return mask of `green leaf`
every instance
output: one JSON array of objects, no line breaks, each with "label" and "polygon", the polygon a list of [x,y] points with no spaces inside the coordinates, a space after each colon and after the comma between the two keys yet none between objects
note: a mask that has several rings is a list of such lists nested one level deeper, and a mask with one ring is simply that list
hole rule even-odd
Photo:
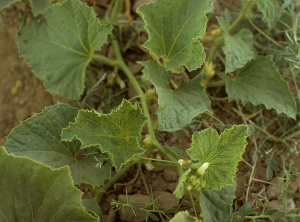
[{"label": "green leaf", "polygon": [[[91,155],[79,161],[76,158],[80,148],[80,144],[78,141],[70,142],[62,142],[60,134],[63,128],[68,126],[69,122],[75,121],[78,111],[66,104],[59,104],[46,108],[42,113],[37,114],[23,122],[18,126],[9,134],[5,147],[9,152],[17,156],[25,156],[38,162],[43,163],[53,168],[59,168],[67,165],[70,167],[71,175],[75,184],[86,183],[95,186],[99,186],[103,184],[104,178],[109,178],[110,166],[109,164],[104,165],[102,169],[95,168],[96,162],[95,158]],[[99,159],[105,159],[100,154],[94,155]]]},{"label": "green leaf", "polygon": [[263,16],[263,18],[262,20],[267,24],[270,29],[276,26],[280,16],[280,9],[279,2],[276,0],[258,0],[256,1],[258,10],[262,12]]},{"label": "green leaf", "polygon": [[221,188],[221,190],[202,190],[200,193],[200,205],[202,212],[201,211],[201,216],[205,222],[214,222],[225,221],[230,215],[231,211],[231,207],[234,196],[235,184],[230,184],[232,185],[228,185],[225,187]]},{"label": "green leaf", "polygon": [[248,135],[248,127],[244,125],[235,125],[230,129],[226,129],[219,137],[217,132],[210,128],[207,129],[200,132],[195,132],[193,135],[191,148],[186,151],[193,161],[194,160],[199,161],[199,166],[205,163],[209,163],[209,165],[202,177],[203,181],[205,181],[208,189],[219,189],[230,184],[233,184],[233,179],[235,175],[237,164],[242,158],[242,153],[243,153],[247,143],[245,139]]},{"label": "green leaf", "polygon": [[9,6],[12,4],[22,1],[20,0],[1,0],[0,3],[0,11]]},{"label": "green leaf", "polygon": [[[33,13],[34,16],[38,16],[36,15],[44,13],[47,9],[49,9],[51,5],[52,5],[54,1],[52,0],[30,0],[31,9]],[[58,0],[55,2],[59,2],[61,3],[65,1],[66,0]]]},{"label": "green leaf", "polygon": [[226,85],[226,89],[228,96],[229,101],[236,100],[241,100],[244,105],[249,101],[254,105],[264,104],[267,109],[273,108],[279,113],[285,113],[288,117],[295,118],[296,114],[296,103],[293,95],[290,91],[287,82],[283,80],[277,69],[274,64],[269,57],[263,57],[261,56],[256,59],[250,62],[243,68],[237,71],[236,76],[232,79],[227,80]]},{"label": "green leaf", "polygon": [[141,138],[141,129],[146,119],[146,118],[142,113],[137,103],[133,106],[127,100],[123,100],[120,106],[109,114],[100,114],[94,111],[88,111],[80,110],[75,122],[70,124],[67,128],[63,130],[62,135],[63,140],[71,141],[75,138],[79,139],[82,143],[82,147],[96,146],[100,146],[102,151],[108,153],[112,160],[118,171],[121,167],[121,166],[137,155],[145,151],[140,146],[139,141]]},{"label": "green leaf", "polygon": [[95,215],[100,218],[100,222],[102,221],[102,214],[101,209],[95,198],[90,198],[92,199],[82,199],[82,205],[85,207],[86,211],[87,211],[94,214]]},{"label": "green leaf", "polygon": [[61,4],[56,4],[50,7],[44,14],[44,18],[39,20],[34,21],[20,31],[17,40],[20,54],[27,62],[35,75],[44,81],[45,88],[50,92],[54,94],[60,94],[70,99],[79,99],[84,89],[84,77],[86,68],[93,56],[95,50],[100,50],[102,46],[107,40],[107,35],[112,31],[112,26],[108,24],[106,25],[101,24],[95,16],[93,9],[88,7],[77,0],[68,0]]},{"label": "green leaf", "polygon": [[139,7],[137,11],[141,16],[145,22],[145,28],[149,35],[149,39],[143,46],[150,50],[157,58],[162,58],[165,66],[167,70],[173,70],[180,73],[183,69],[183,66],[187,67],[190,71],[200,67],[205,60],[205,54],[202,45],[198,40],[204,33],[206,28],[207,18],[205,15],[211,10],[211,0],[157,0],[154,2],[149,4],[145,4]]},{"label": "green leaf", "polygon": [[212,112],[210,106],[210,101],[205,92],[205,88],[201,84],[202,78],[201,80],[199,76],[187,82],[181,80],[177,89],[174,90],[170,89],[169,85],[171,78],[171,71],[166,71],[164,67],[160,66],[156,61],[149,61],[145,62],[139,62],[146,67],[143,72],[148,75],[148,79],[154,84],[158,93],[158,108],[157,113],[159,121],[159,129],[167,131],[175,131],[181,129],[192,121],[192,119],[201,113],[206,112],[204,111]]},{"label": "green leaf", "polygon": [[191,170],[189,167],[180,177],[178,183],[178,184],[174,192],[174,193],[178,199],[181,199],[184,193],[185,184],[186,184],[188,178],[191,171]]},{"label": "green leaf", "polygon": [[252,32],[248,29],[241,29],[237,34],[233,35],[229,34],[230,28],[230,23],[231,17],[228,11],[226,9],[225,14],[225,19],[218,17],[218,19],[220,26],[223,31],[225,45],[223,48],[224,53],[226,56],[226,62],[225,73],[232,72],[239,68],[244,67],[245,64],[255,57],[255,50],[253,46],[253,36]]},{"label": "green leaf", "polygon": [[31,160],[25,157],[22,158],[13,156],[8,154],[2,146],[0,149],[0,172],[1,176],[0,183],[0,199],[2,200],[0,204],[0,221],[33,221],[37,222],[54,221],[76,221],[95,222],[99,220],[94,216],[86,212],[81,203],[81,198],[82,192],[73,186],[73,182],[68,167],[64,167],[59,169],[52,169],[44,165]]},{"label": "green leaf", "polygon": [[169,221],[172,222],[199,222],[201,221],[196,218],[190,215],[188,211],[181,211],[177,213],[176,213],[174,217]]}]

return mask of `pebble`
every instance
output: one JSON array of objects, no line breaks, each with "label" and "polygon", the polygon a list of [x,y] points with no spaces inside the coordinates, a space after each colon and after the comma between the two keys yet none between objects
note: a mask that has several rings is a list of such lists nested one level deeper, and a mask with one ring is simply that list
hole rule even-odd
[{"label": "pebble", "polygon": [[154,191],[153,194],[153,198],[156,199],[155,204],[156,207],[160,210],[166,210],[174,208],[177,208],[179,204],[179,200],[174,194],[164,191]]},{"label": "pebble", "polygon": [[268,188],[266,193],[268,198],[272,200],[273,199],[277,199],[277,198],[280,194],[282,192],[283,180],[279,177],[275,177],[269,182],[271,182],[270,186]]},{"label": "pebble", "polygon": [[[123,213],[120,208],[119,213],[121,221],[134,221],[137,222],[141,221],[145,221],[146,217],[146,213],[145,211],[137,210],[136,213],[136,217],[132,220],[131,219],[131,217],[132,211],[130,207],[125,207],[124,212],[125,213]],[[145,206],[151,203],[151,201],[148,195],[136,194],[130,196],[129,204],[132,205],[141,205]],[[119,195],[118,196],[118,201],[120,202],[124,202],[122,201],[126,200],[126,195],[121,194]]]},{"label": "pebble", "polygon": [[176,170],[168,169],[164,169],[163,174],[164,179],[169,182],[173,182],[177,181],[178,177],[178,171]]},{"label": "pebble", "polygon": [[173,193],[176,189],[178,184],[178,182],[172,182],[168,184],[168,190]]},{"label": "pebble", "polygon": [[168,186],[168,184],[164,179],[164,178],[160,176],[158,177],[153,181],[151,185],[152,189],[152,190],[159,191],[163,191],[167,190]]}]

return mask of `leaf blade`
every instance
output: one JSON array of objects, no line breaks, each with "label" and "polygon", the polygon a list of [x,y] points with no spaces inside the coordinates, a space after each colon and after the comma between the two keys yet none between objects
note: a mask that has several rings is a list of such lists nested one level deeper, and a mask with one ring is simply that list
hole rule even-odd
[{"label": "leaf blade", "polygon": [[132,105],[127,100],[123,100],[121,105],[114,111],[109,114],[104,114],[100,115],[94,111],[80,111],[74,123],[70,123],[70,125],[62,131],[62,140],[71,141],[75,138],[79,139],[82,143],[82,147],[99,146],[102,151],[108,153],[117,169],[118,170],[135,155],[145,152],[140,146],[139,141],[141,137],[140,133],[143,125],[147,118],[142,114],[138,104]]},{"label": "leaf blade", "polygon": [[[155,54],[157,58],[163,58],[165,66],[167,70],[172,70],[179,72],[183,70],[182,66],[186,66],[190,71],[201,66],[205,59],[205,54],[201,45],[196,39],[204,34],[207,20],[205,14],[211,10],[211,0],[205,0],[200,2],[196,0],[187,0],[183,1],[179,0],[158,0],[153,3],[141,5],[137,11],[141,16],[145,22],[146,26],[145,27],[149,35],[149,39],[143,46],[151,51],[151,53]],[[201,47],[197,46],[197,53],[191,51],[195,47],[194,42],[198,42]],[[196,57],[198,57],[198,61],[195,61]]]},{"label": "leaf blade", "polygon": [[280,7],[278,1],[274,0],[258,0],[257,2],[256,0],[258,10],[262,12],[263,16],[263,21],[267,24],[270,29],[276,26],[280,16]]},{"label": "leaf blade", "polygon": [[202,210],[201,215],[204,221],[210,222],[219,221],[225,221],[230,215],[231,211],[231,207],[234,196],[235,198],[234,192],[236,185],[234,184],[230,185],[226,185],[228,186],[221,188],[221,190],[202,190],[200,193],[200,206]]},{"label": "leaf blade", "polygon": [[81,197],[82,193],[76,188],[73,185],[72,179],[68,167],[64,167],[59,169],[52,169],[44,165],[31,160],[25,157],[16,157],[7,153],[3,146],[0,150],[0,159],[1,157],[0,168],[1,175],[0,184],[1,188],[0,197],[3,201],[0,204],[0,217],[1,221],[43,221],[47,220],[58,221],[98,221],[97,218],[86,212],[81,203]]},{"label": "leaf blade", "polygon": [[188,82],[185,82],[181,80],[179,85],[176,90],[170,90],[169,85],[171,78],[171,72],[165,70],[165,68],[157,64],[156,61],[148,61],[146,62],[139,62],[146,67],[143,71],[148,77],[148,78],[154,85],[158,93],[158,108],[157,113],[159,120],[159,129],[167,131],[175,131],[181,129],[192,121],[193,118],[201,113],[206,112],[204,111],[212,112],[210,106],[210,101],[205,92],[205,88],[201,85],[201,81],[199,77],[193,79]]},{"label": "leaf blade", "polygon": [[235,71],[236,69],[244,67],[245,64],[255,57],[255,50],[253,44],[253,36],[252,32],[248,29],[242,29],[236,34],[232,36],[229,32],[230,22],[231,18],[229,12],[225,10],[225,19],[218,16],[218,19],[220,26],[223,31],[224,39],[225,44],[223,48],[224,53],[226,56],[226,60],[225,71],[226,73]]},{"label": "leaf blade", "polygon": [[36,20],[21,30],[17,39],[20,54],[27,62],[35,75],[44,81],[44,85],[47,90],[54,94],[60,94],[70,99],[78,99],[84,90],[84,74],[86,67],[92,58],[93,54],[95,50],[100,50],[103,44],[106,43],[107,35],[112,31],[112,26],[108,24],[104,25],[99,22],[91,8],[78,1],[67,0],[62,4],[56,4],[50,7],[44,14],[44,19]]},{"label": "leaf blade", "polygon": [[248,130],[247,126],[243,125],[235,125],[230,129],[226,129],[219,137],[216,131],[215,131],[210,128],[193,134],[191,148],[188,149],[187,152],[191,159],[199,161],[201,165],[205,163],[209,163],[209,165],[201,179],[206,182],[207,189],[219,189],[223,187],[233,183],[233,179],[235,175],[237,164],[241,159],[242,153],[243,153],[247,143],[245,140],[248,134]]},{"label": "leaf blade", "polygon": [[[68,165],[75,184],[85,183],[90,184],[93,186],[98,186],[104,183],[103,180],[109,177],[110,168],[109,164],[105,165],[102,169],[95,169],[96,162],[93,156],[90,156],[80,161],[76,159],[77,154],[80,149],[80,144],[78,141],[72,142],[62,142],[60,134],[63,128],[68,126],[69,122],[75,121],[78,111],[65,104],[58,104],[47,108],[41,113],[37,114],[23,122],[18,126],[9,134],[5,147],[9,152],[17,156],[25,156],[36,161],[47,165],[54,168],[59,168]],[[94,155],[100,159],[104,157],[98,155]]]},{"label": "leaf blade", "polygon": [[269,57],[264,57],[260,56],[255,60],[250,62],[243,68],[239,70],[234,78],[226,81],[226,92],[227,92],[229,101],[236,100],[241,100],[244,105],[249,101],[254,105],[264,104],[267,109],[273,108],[279,113],[285,113],[288,117],[295,118],[296,114],[296,103],[293,95],[290,91],[287,82],[283,80],[277,69],[274,64]]}]

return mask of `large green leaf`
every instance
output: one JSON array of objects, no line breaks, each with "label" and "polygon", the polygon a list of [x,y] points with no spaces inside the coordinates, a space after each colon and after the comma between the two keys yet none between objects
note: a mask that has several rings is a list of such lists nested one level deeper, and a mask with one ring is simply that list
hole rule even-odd
[{"label": "large green leaf", "polygon": [[205,59],[205,54],[202,46],[197,39],[205,33],[207,19],[205,15],[211,10],[211,0],[156,0],[155,2],[143,5],[138,8],[137,12],[141,15],[145,22],[145,28],[149,35],[149,40],[143,45],[159,58],[163,59],[165,66],[167,70],[173,70],[178,72],[182,71],[184,66],[191,70],[198,68],[202,65]]},{"label": "large green leaf", "polygon": [[[57,105],[46,108],[42,113],[34,115],[33,117],[23,122],[9,134],[5,147],[10,152],[17,156],[25,156],[38,162],[43,163],[53,168],[59,168],[66,165],[70,167],[71,174],[75,184],[84,183],[90,184],[94,186],[100,186],[103,182],[104,178],[109,178],[110,167],[109,164],[104,165],[102,169],[94,168],[97,163],[93,155],[88,156],[80,161],[76,159],[81,144],[77,141],[71,142],[62,142],[60,134],[63,128],[68,126],[69,122],[75,121],[78,111],[66,104],[57,104]],[[104,160],[102,155],[98,154],[94,156],[100,160]]]},{"label": "large green leaf", "polygon": [[230,23],[231,17],[228,11],[225,11],[225,19],[218,17],[218,19],[220,26],[223,31],[225,46],[223,47],[224,53],[226,56],[226,64],[225,71],[226,73],[235,71],[237,69],[243,67],[249,61],[255,57],[255,50],[253,46],[253,36],[252,32],[248,29],[241,29],[237,34],[233,35],[229,34]]},{"label": "large green leaf", "polygon": [[248,130],[247,126],[243,125],[235,125],[230,129],[226,129],[220,136],[213,129],[209,128],[200,132],[195,132],[192,137],[192,143],[191,148],[187,150],[188,155],[190,156],[192,160],[199,161],[199,166],[203,165],[204,163],[208,163],[209,165],[201,179],[206,182],[207,189],[220,189],[223,187],[233,183],[233,179],[235,175],[237,164],[241,159],[245,148],[247,143],[245,140],[248,134]]},{"label": "large green leaf", "polygon": [[277,69],[272,62],[269,57],[263,57],[261,56],[256,59],[250,62],[243,68],[237,71],[236,75],[234,78],[227,80],[226,85],[226,89],[228,96],[229,101],[236,100],[241,100],[243,104],[246,104],[248,101],[255,105],[264,104],[267,109],[273,108],[279,113],[284,113],[291,118],[295,118],[296,112],[296,103],[293,95],[290,91],[287,82],[283,80]]},{"label": "large green leaf", "polygon": [[95,222],[99,220],[94,216],[86,212],[81,203],[81,192],[73,186],[73,182],[70,176],[70,172],[67,166],[59,169],[52,169],[44,165],[31,160],[25,157],[16,157],[8,154],[2,146],[0,149],[0,172],[1,176],[0,181],[0,200],[0,221],[31,221],[35,222],[58,221],[70,221]]},{"label": "large green leaf", "polygon": [[231,211],[231,207],[234,196],[235,184],[234,184],[221,188],[221,190],[202,190],[200,193],[200,206],[202,211],[201,214],[203,221],[208,222],[218,222],[225,221],[230,215]]},{"label": "large green leaf", "polygon": [[263,16],[263,21],[267,24],[269,28],[274,28],[277,23],[280,16],[280,8],[278,0],[258,0],[256,1],[258,10],[262,12]]},{"label": "large green leaf", "polygon": [[102,46],[107,40],[107,35],[112,31],[112,26],[100,24],[99,20],[96,18],[92,8],[87,7],[78,0],[68,0],[61,4],[56,4],[50,7],[44,14],[44,18],[39,20],[34,21],[20,31],[17,39],[20,55],[26,59],[34,74],[44,81],[45,88],[50,92],[54,94],[60,94],[71,99],[79,99],[84,89],[84,77],[86,68],[93,56],[94,50],[100,50]]},{"label": "large green leaf", "polygon": [[158,93],[158,108],[157,113],[159,121],[159,129],[167,131],[174,131],[179,130],[191,122],[193,118],[203,112],[207,111],[211,112],[210,103],[209,99],[205,93],[205,89],[201,84],[201,80],[199,76],[187,82],[181,80],[177,89],[174,90],[170,89],[169,85],[171,78],[171,71],[166,71],[166,69],[158,64],[156,61],[148,61],[146,62],[139,62],[146,67],[143,72],[148,75],[148,79],[154,84]]},{"label": "large green leaf", "polygon": [[72,141],[75,137],[81,141],[83,147],[95,146],[100,145],[102,151],[108,153],[113,161],[113,165],[119,170],[121,166],[137,155],[145,151],[140,146],[139,141],[141,138],[141,129],[146,119],[146,118],[142,113],[137,103],[133,106],[127,100],[123,100],[120,106],[109,114],[100,114],[93,111],[88,111],[80,110],[78,116],[73,124],[72,122],[62,133],[62,139],[69,141]]}]

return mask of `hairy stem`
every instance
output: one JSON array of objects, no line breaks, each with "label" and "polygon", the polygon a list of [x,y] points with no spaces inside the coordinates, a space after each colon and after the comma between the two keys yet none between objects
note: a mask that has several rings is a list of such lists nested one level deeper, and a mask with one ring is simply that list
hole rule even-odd
[{"label": "hairy stem", "polygon": [[114,49],[116,58],[118,63],[117,63],[120,69],[125,73],[127,77],[130,81],[134,89],[138,95],[140,99],[144,114],[147,118],[147,125],[149,134],[151,138],[152,144],[158,148],[161,152],[167,156],[170,160],[177,161],[177,158],[176,158],[170,153],[158,142],[156,138],[151,120],[151,117],[148,108],[148,106],[145,93],[143,91],[136,79],[129,69],[125,62],[124,63],[123,57],[121,54],[119,46],[117,40],[112,35],[112,42]]},{"label": "hairy stem", "polygon": [[109,181],[99,188],[97,188],[94,190],[96,193],[95,200],[96,198],[97,202],[100,202],[101,199],[103,194],[106,193],[107,193],[108,189],[115,184],[118,180],[129,168],[135,164],[135,162],[133,161],[124,166],[121,170],[112,177]]}]

